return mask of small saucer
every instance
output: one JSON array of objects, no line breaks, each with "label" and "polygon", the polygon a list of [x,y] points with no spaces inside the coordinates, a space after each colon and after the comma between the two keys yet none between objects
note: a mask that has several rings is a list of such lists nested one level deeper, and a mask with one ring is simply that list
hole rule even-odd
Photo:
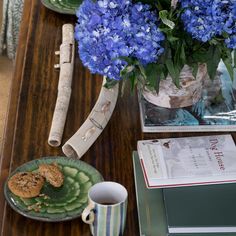
[{"label": "small saucer", "polygon": [[[65,157],[46,157],[28,162],[19,167],[10,175],[5,184],[4,189],[5,198],[11,207],[20,214],[26,217],[42,221],[53,222],[70,220],[79,217],[86,206],[88,199],[87,194],[91,186],[99,182],[103,181],[103,178],[99,172],[92,166],[82,161]],[[37,171],[39,164],[50,164],[55,162],[59,166],[64,176],[64,182],[62,186],[58,188],[56,188],[46,182],[41,190],[41,194],[37,197],[27,199],[16,196],[9,189],[7,183],[10,177],[18,172],[28,172]]]},{"label": "small saucer", "polygon": [[41,0],[42,4],[46,7],[50,9],[59,13],[66,14],[76,15],[75,14],[76,10],[82,2],[82,0]]}]

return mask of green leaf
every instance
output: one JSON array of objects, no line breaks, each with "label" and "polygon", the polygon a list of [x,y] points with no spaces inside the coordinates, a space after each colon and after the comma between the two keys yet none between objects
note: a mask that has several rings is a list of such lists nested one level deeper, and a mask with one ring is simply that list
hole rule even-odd
[{"label": "green leaf", "polygon": [[172,21],[168,19],[168,12],[167,10],[163,10],[159,12],[159,16],[161,20],[163,23],[164,24],[168,26],[169,28],[174,29],[175,25],[176,24]]},{"label": "green leaf", "polygon": [[164,67],[163,70],[164,78],[161,77],[161,79],[166,79],[166,78],[168,75],[168,71],[167,67]]},{"label": "green leaf", "polygon": [[181,40],[179,38],[172,35],[168,35],[167,38],[169,42],[173,42]]},{"label": "green leaf", "polygon": [[217,45],[218,43],[218,41],[216,39],[212,39],[208,42],[213,45]]},{"label": "green leaf", "polygon": [[119,57],[111,59],[113,60],[117,60],[118,59],[126,61],[128,64],[133,64],[134,63],[134,59],[129,57],[121,56]]},{"label": "green leaf", "polygon": [[181,71],[183,67],[183,66],[176,65],[175,68],[175,75],[174,82],[175,84],[179,89],[180,85],[179,76]]},{"label": "green leaf", "polygon": [[210,46],[208,52],[207,51],[207,56],[206,60],[207,58],[206,64],[207,62],[207,70],[209,75],[211,79],[214,79],[216,74],[217,68],[221,58],[221,51],[218,47],[212,46]]},{"label": "green leaf", "polygon": [[145,68],[145,72],[148,84],[152,87],[155,88],[157,86],[159,73],[161,72],[161,65],[152,63],[148,64]]},{"label": "green leaf", "polygon": [[229,37],[229,34],[224,31],[222,34],[222,35],[225,39]]},{"label": "green leaf", "polygon": [[163,8],[160,1],[157,1],[156,6],[156,7],[160,12]]},{"label": "green leaf", "polygon": [[165,63],[169,73],[171,77],[175,80],[176,80],[176,75],[177,77],[173,62],[171,59],[167,59]]},{"label": "green leaf", "polygon": [[106,83],[104,85],[105,88],[109,89],[113,87],[118,83],[120,82],[117,80],[106,78]]},{"label": "green leaf", "polygon": [[127,66],[123,68],[120,72],[120,76],[123,78],[128,72]]},{"label": "green leaf", "polygon": [[192,73],[195,78],[196,78],[198,70],[198,64],[196,63],[192,64],[191,66],[193,70]]},{"label": "green leaf", "polygon": [[134,0],[134,2],[140,2],[151,5],[153,4],[157,4],[161,1],[159,0]]},{"label": "green leaf", "polygon": [[194,52],[192,56],[194,62],[205,63],[206,63],[207,59],[208,61],[208,55],[207,57],[208,52],[204,50],[201,50]]},{"label": "green leaf", "polygon": [[168,37],[172,37],[170,36],[169,35],[170,35],[171,31],[171,29],[169,28],[161,28],[160,26],[159,30],[167,35],[169,36]]},{"label": "green leaf", "polygon": [[232,63],[232,60],[230,58],[226,57],[227,58],[222,58],[223,61],[227,69],[231,79],[233,80],[234,78],[234,71]]},{"label": "green leaf", "polygon": [[[170,1],[168,0],[148,0],[151,2],[155,1],[158,9],[159,11],[163,9],[169,9],[170,5]],[[144,1],[142,0],[141,0],[142,3]],[[140,3],[140,0],[138,0],[139,1]]]},{"label": "green leaf", "polygon": [[186,60],[185,50],[184,45],[183,43],[181,46],[180,60],[181,59],[183,64],[185,64]]},{"label": "green leaf", "polygon": [[138,66],[141,74],[145,80],[147,79],[146,75],[145,70],[142,64],[140,64],[140,62]]},{"label": "green leaf", "polygon": [[231,50],[225,47],[223,48],[222,49],[222,59],[227,69],[231,79],[233,80],[234,78],[233,60]]},{"label": "green leaf", "polygon": [[179,75],[181,70],[186,63],[186,58],[184,44],[180,42],[178,42],[175,47],[176,49],[174,57],[174,62],[173,60],[176,76],[177,77]]},{"label": "green leaf", "polygon": [[234,49],[233,57],[234,59],[234,68],[236,68],[236,49]]}]

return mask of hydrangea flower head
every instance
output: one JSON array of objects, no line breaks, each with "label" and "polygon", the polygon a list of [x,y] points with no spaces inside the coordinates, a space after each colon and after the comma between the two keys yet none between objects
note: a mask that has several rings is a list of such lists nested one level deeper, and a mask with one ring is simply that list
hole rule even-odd
[{"label": "hydrangea flower head", "polygon": [[106,76],[111,79],[120,80],[120,72],[127,63],[121,57],[133,57],[137,59],[144,65],[148,63],[156,62],[158,58],[163,52],[164,50],[160,44],[164,39],[164,35],[159,31],[156,13],[150,10],[150,6],[139,3],[134,4],[129,0],[100,0],[96,1],[90,0],[84,0],[77,12],[78,22],[75,29],[75,37],[79,44],[79,51],[80,57],[84,65],[88,67],[92,73],[98,73]]},{"label": "hydrangea flower head", "polygon": [[[236,49],[236,0],[230,0],[232,1],[227,0],[223,0],[224,4],[220,3],[217,4],[221,5],[221,10],[219,14],[221,14],[224,16],[224,20],[225,24],[223,26],[222,24],[223,31],[225,31],[229,36],[225,41],[226,44],[228,48],[235,49]],[[218,2],[220,2],[220,0],[215,1]]]},{"label": "hydrangea flower head", "polygon": [[236,0],[204,0],[206,1],[198,0],[181,0],[181,7],[185,9],[182,15],[182,19],[186,30],[192,35],[192,37],[203,42],[206,42],[210,40],[215,36],[220,36],[224,33],[227,33],[230,37],[225,41],[227,46],[230,48],[236,48],[236,39],[235,41],[236,33]]}]

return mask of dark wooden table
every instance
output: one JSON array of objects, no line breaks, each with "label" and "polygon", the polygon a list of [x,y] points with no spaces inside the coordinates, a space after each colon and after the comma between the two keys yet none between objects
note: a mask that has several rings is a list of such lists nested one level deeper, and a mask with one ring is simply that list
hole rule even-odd
[{"label": "dark wooden table", "polygon": [[[11,92],[11,97],[8,114],[7,125],[2,155],[0,184],[2,189],[5,181],[10,172],[27,161],[45,156],[63,155],[61,148],[52,148],[47,143],[53,113],[57,94],[58,73],[54,70],[53,66],[57,61],[54,55],[54,51],[58,50],[61,43],[61,28],[64,23],[76,23],[76,17],[62,15],[46,9],[38,0],[25,0],[25,4],[21,26],[19,43]],[[137,140],[144,139],[199,135],[208,135],[197,133],[173,133],[143,134],[140,127],[139,110],[136,95],[130,95],[127,90],[124,97],[119,97],[116,107],[111,119],[102,134],[81,159],[97,168],[105,179],[120,182],[128,189],[129,199],[125,236],[138,236],[139,234],[132,161],[132,151],[136,149]],[[89,227],[81,222],[80,218],[71,221],[58,223],[45,223],[29,219],[20,215],[11,209],[4,200],[3,190],[1,191],[0,200],[0,223],[1,235],[10,236],[27,236],[78,235],[85,236],[90,235]],[[73,91],[63,138],[63,143],[70,138],[85,120],[95,103],[101,87],[102,78],[100,76],[92,75],[82,65],[77,54],[76,56],[73,83]]]}]

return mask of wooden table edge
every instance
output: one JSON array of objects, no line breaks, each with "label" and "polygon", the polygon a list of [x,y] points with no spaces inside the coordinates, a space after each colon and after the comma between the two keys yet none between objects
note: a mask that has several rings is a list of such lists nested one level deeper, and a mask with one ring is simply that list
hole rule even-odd
[{"label": "wooden table edge", "polygon": [[4,183],[8,176],[11,170],[10,168],[12,160],[12,152],[14,145],[15,135],[15,131],[17,123],[17,119],[19,111],[19,99],[21,90],[21,86],[24,75],[23,76],[23,71],[25,61],[25,57],[27,53],[27,47],[29,38],[29,34],[31,26],[32,10],[33,5],[33,1],[29,0],[25,0],[21,23],[20,25],[18,46],[17,51],[16,58],[14,64],[14,69],[11,81],[10,95],[8,104],[7,109],[6,119],[6,123],[4,131],[3,138],[2,150],[0,154],[0,175],[1,177],[0,182],[0,186],[2,190],[0,197],[0,209],[2,209],[0,212],[0,222],[1,236],[3,231],[3,221],[5,216],[6,206],[6,202],[4,198]]}]

